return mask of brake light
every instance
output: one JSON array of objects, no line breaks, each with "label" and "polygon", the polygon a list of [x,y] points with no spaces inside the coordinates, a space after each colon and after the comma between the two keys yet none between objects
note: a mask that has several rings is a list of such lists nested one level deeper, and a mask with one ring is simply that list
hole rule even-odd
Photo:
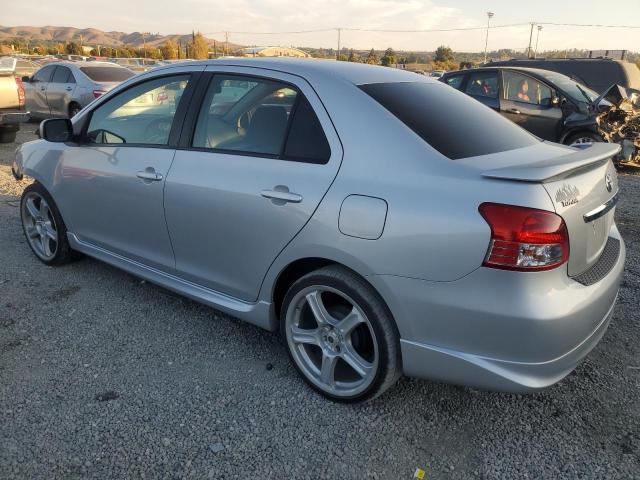
[{"label": "brake light", "polygon": [[18,95],[19,106],[22,107],[25,105],[25,94],[24,85],[21,78],[15,77],[14,77],[16,83]]},{"label": "brake light", "polygon": [[567,262],[569,258],[569,235],[563,219],[553,212],[524,207],[491,203],[482,203],[479,208],[479,212],[491,227],[491,242],[483,264],[488,267],[512,270],[527,271],[551,270]]},{"label": "brake light", "polygon": [[94,98],[97,98],[103,95],[108,92],[105,90],[93,90],[93,94]]}]

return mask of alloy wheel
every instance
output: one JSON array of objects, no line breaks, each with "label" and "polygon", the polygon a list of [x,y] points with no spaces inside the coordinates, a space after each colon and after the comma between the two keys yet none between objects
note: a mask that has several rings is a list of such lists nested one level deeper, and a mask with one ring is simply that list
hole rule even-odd
[{"label": "alloy wheel", "polygon": [[360,394],[370,386],[376,376],[379,360],[378,346],[372,325],[363,310],[346,294],[328,286],[310,286],[297,293],[290,303],[285,319],[287,343],[296,364],[309,381],[324,392],[337,397],[350,397]]},{"label": "alloy wheel", "polygon": [[55,257],[59,245],[57,228],[53,214],[46,200],[38,193],[32,191],[27,194],[22,203],[21,214],[24,231],[32,249],[42,260],[49,261]]}]

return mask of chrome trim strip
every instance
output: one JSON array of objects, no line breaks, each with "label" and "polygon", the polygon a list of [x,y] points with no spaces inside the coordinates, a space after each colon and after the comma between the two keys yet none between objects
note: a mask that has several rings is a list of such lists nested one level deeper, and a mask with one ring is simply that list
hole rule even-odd
[{"label": "chrome trim strip", "polygon": [[619,199],[619,193],[616,193],[612,198],[600,206],[593,210],[583,215],[584,222],[588,223],[599,218],[603,216],[613,208],[615,207]]}]

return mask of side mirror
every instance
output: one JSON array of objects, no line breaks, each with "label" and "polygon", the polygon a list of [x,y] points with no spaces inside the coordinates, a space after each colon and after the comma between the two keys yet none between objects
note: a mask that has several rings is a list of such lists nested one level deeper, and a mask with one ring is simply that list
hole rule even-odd
[{"label": "side mirror", "polygon": [[69,119],[61,118],[55,118],[42,121],[39,128],[40,138],[50,142],[57,142],[59,143],[71,141],[73,137],[73,127],[72,123]]},{"label": "side mirror", "polygon": [[21,81],[22,79],[22,82],[26,83],[30,83],[31,79],[29,76],[22,76]]},{"label": "side mirror", "polygon": [[556,107],[560,105],[560,99],[558,96],[554,96],[551,98],[551,102],[552,106]]}]

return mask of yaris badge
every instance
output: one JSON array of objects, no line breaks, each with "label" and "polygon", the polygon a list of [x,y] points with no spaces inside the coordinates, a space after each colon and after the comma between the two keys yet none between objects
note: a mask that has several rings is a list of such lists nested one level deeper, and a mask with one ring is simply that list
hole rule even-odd
[{"label": "yaris badge", "polygon": [[574,204],[578,203],[578,197],[580,193],[579,189],[575,186],[564,183],[561,188],[558,189],[555,196],[556,202],[561,203],[563,207],[567,207]]}]

